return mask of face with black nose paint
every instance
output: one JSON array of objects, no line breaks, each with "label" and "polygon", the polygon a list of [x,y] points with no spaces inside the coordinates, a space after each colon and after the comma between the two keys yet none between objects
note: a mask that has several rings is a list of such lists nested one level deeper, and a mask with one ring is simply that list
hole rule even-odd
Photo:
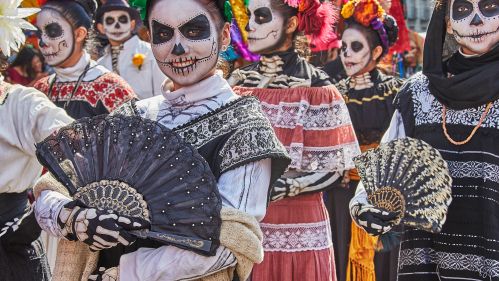
[{"label": "face with black nose paint", "polygon": [[132,27],[131,21],[128,12],[124,11],[116,10],[117,11],[112,11],[104,13],[102,19],[103,17],[103,28],[108,39],[118,42],[124,41],[131,35]]},{"label": "face with black nose paint", "polygon": [[448,25],[448,32],[453,34],[457,42],[465,49],[465,53],[476,54],[481,54],[487,52],[499,43],[499,0],[452,0],[450,8],[450,17]]},{"label": "face with black nose paint", "polygon": [[74,48],[74,33],[71,24],[55,10],[50,8],[43,8],[37,15],[37,24],[39,40],[38,42],[41,52],[45,59],[48,65],[54,67],[59,65],[68,59],[73,54]]},{"label": "face with black nose paint", "polygon": [[342,39],[341,59],[346,72],[350,76],[354,76],[360,73],[368,66],[372,59],[371,52],[367,39],[362,32],[352,28],[347,28],[344,32]]},{"label": "face with black nose paint", "polygon": [[196,0],[159,0],[152,6],[149,18],[152,50],[158,64],[163,73],[171,79],[176,84],[183,87],[191,85],[200,81],[215,68],[219,54],[219,35],[216,31],[216,24],[206,7]]},{"label": "face with black nose paint", "polygon": [[287,21],[278,13],[272,9],[270,0],[253,0],[249,2],[247,11],[249,16],[249,21],[245,31],[248,31],[248,48],[250,52],[257,54],[269,53],[283,45],[286,39],[285,32],[286,31],[284,26]]}]

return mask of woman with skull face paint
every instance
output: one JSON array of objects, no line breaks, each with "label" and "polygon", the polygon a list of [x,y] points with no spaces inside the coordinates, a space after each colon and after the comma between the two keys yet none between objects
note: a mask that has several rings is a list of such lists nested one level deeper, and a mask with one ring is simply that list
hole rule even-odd
[{"label": "woman with skull face paint", "polygon": [[[499,280],[499,239],[497,209],[499,198],[499,184],[497,179],[499,162],[499,144],[498,140],[499,96],[499,1],[493,0],[450,0],[437,3],[428,28],[425,44],[423,72],[413,75],[398,92],[397,109],[382,142],[405,137],[421,139],[437,149],[447,162],[452,180],[452,203],[449,208],[446,220],[440,233],[435,234],[406,227],[401,244],[398,268],[398,280]],[[351,214],[354,221],[364,220],[370,225],[377,220],[369,212],[361,219],[358,212],[369,208],[364,187],[360,183],[350,205]],[[460,49],[444,61],[442,55],[444,45],[450,39],[457,41]],[[382,218],[376,222],[383,225],[383,232],[391,228],[388,222]],[[372,228],[365,227],[366,231],[373,233]]]},{"label": "woman with skull face paint", "polygon": [[130,99],[136,97],[132,89],[122,78],[96,63],[85,50],[90,43],[89,35],[92,25],[92,16],[97,6],[95,0],[47,0],[41,7],[41,11],[37,16],[37,25],[39,32],[39,43],[40,49],[48,65],[54,68],[55,74],[40,80],[34,87],[43,92],[59,107],[63,108],[75,119],[109,113]]},{"label": "woman with skull face paint", "polygon": [[[287,171],[273,186],[270,205],[266,216],[260,225],[264,234],[265,259],[263,263],[254,267],[253,280],[336,280],[334,259],[330,225],[327,211],[324,205],[321,191],[327,190],[339,184],[345,171],[353,168],[352,158],[360,153],[345,103],[335,87],[331,85],[328,76],[299,57],[294,47],[293,40],[299,31],[304,31],[316,46],[320,40],[326,42],[331,39],[335,11],[331,4],[313,0],[294,1],[274,0],[250,0],[248,7],[248,47],[251,52],[261,54],[260,62],[235,71],[229,80],[233,85],[242,86],[233,88],[239,95],[254,95],[258,97],[264,110],[271,122],[278,137],[292,156],[292,162]],[[310,233],[314,233],[314,243],[308,243]]]},{"label": "woman with skull face paint", "polygon": [[[150,0],[144,8],[146,12],[145,21],[150,33],[152,50],[159,67],[174,83],[174,89],[163,89],[162,95],[136,102],[130,101],[111,114],[132,115],[156,121],[175,132],[198,150],[208,163],[216,179],[222,206],[222,225],[219,239],[213,239],[212,244],[218,246],[203,255],[186,249],[182,249],[149,239],[138,239],[132,244],[126,241],[103,247],[98,256],[91,253],[85,244],[62,240],[67,247],[59,251],[65,253],[74,261],[70,267],[63,258],[57,261],[53,276],[62,280],[170,280],[246,280],[254,264],[263,261],[261,234],[258,223],[265,215],[268,199],[269,189],[284,171],[290,160],[286,151],[275,135],[270,123],[262,111],[258,100],[254,97],[240,97],[235,94],[216,66],[220,53],[230,42],[230,3],[224,0]],[[41,225],[47,232],[66,240],[57,224],[64,205],[71,201],[55,191],[42,191],[38,198],[43,204],[35,211],[41,214]],[[175,213],[167,215],[181,223],[183,218],[177,218]],[[94,219],[91,223],[94,230],[101,225]],[[40,180],[35,188],[35,194],[39,193]],[[202,221],[196,229],[203,231]],[[208,198],[205,204],[215,204]],[[85,239],[83,243],[89,243],[91,239]]]},{"label": "woman with skull face paint", "polygon": [[[403,85],[404,80],[383,74],[376,66],[397,39],[398,33],[398,28],[395,21],[392,17],[385,14],[378,2],[371,0],[351,1],[345,4],[342,13],[347,25],[342,37],[341,59],[346,72],[349,77],[340,81],[336,86],[345,100],[362,152],[378,146],[384,133],[389,127],[391,118],[395,110],[394,99],[398,90]],[[331,219],[331,225],[336,226],[332,233],[338,272],[339,280],[396,280],[396,265],[391,267],[388,261],[390,254],[396,255],[392,260],[397,261],[397,248],[389,252],[379,252],[375,254],[374,247],[378,239],[370,236],[353,223],[348,212],[348,202],[355,196],[355,189],[360,179],[356,170],[352,169],[349,174],[350,182],[343,188],[334,189],[328,192],[326,202]]]}]

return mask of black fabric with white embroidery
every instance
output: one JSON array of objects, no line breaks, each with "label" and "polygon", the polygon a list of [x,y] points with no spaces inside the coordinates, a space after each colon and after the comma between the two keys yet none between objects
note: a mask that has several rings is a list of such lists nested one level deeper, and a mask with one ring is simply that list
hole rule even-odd
[{"label": "black fabric with white embroidery", "polygon": [[[453,200],[450,206],[446,221],[440,233],[434,234],[407,227],[401,243],[398,281],[425,280],[499,280],[499,202],[499,100],[494,101],[482,124],[468,143],[460,146],[453,145],[444,135],[442,124],[443,120],[443,105],[428,91],[428,78],[420,73],[410,78],[399,92],[399,106],[407,136],[423,140],[438,150],[446,161],[453,180],[452,192]],[[486,104],[476,108],[457,110],[447,108],[446,117],[446,125],[449,136],[455,141],[463,141],[469,136],[485,111]]]}]

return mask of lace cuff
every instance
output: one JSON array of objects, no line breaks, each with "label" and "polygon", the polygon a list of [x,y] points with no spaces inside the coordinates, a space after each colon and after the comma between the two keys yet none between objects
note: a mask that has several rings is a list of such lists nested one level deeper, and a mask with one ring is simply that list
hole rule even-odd
[{"label": "lace cuff", "polygon": [[35,206],[35,216],[38,223],[42,229],[50,235],[60,238],[66,239],[61,232],[58,226],[57,221],[60,211],[64,205],[72,200],[55,191],[46,190],[42,192],[38,198],[37,202]]}]

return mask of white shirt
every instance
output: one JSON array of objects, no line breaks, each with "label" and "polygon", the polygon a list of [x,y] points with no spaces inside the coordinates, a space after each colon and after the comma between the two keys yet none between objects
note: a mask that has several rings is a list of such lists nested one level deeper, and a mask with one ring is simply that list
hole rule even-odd
[{"label": "white shirt", "polygon": [[[43,140],[59,128],[74,121],[68,116],[64,110],[55,106],[44,94],[33,88],[29,88],[18,85],[14,85],[8,90],[8,94],[0,108],[0,118],[1,122],[0,133],[0,165],[2,168],[0,175],[0,193],[20,193],[33,186],[35,182],[41,174],[42,168],[35,155],[35,144]],[[0,76],[0,86],[4,78]]]},{"label": "white shirt", "polygon": [[109,70],[104,67],[97,64],[97,62],[93,61],[88,53],[85,51],[81,58],[79,60],[74,66],[65,68],[54,67],[55,74],[52,74],[48,80],[49,84],[56,76],[56,81],[54,82],[59,82],[63,83],[68,82],[76,82],[83,73],[87,65],[90,64],[87,72],[81,81],[87,82],[92,81],[100,77],[104,74],[110,72]]},{"label": "white shirt", "polygon": [[[161,95],[161,85],[166,79],[166,77],[159,67],[154,57],[150,44],[139,39],[139,37],[135,35],[123,43],[123,49],[119,52],[117,64],[119,74],[133,89],[139,100],[146,99],[154,96]],[[111,71],[113,70],[111,48],[107,45],[104,56],[99,59],[98,63]],[[139,71],[139,67],[133,64],[132,60],[133,56],[138,53],[145,54],[145,59]]]},{"label": "white shirt", "polygon": [[[226,268],[236,265],[237,261],[233,254],[221,245],[213,257],[207,257],[172,246],[164,246],[156,249],[144,248],[122,256],[120,262],[120,280],[126,281],[131,280],[191,280],[206,276]],[[222,75],[220,70],[215,75],[188,87],[184,87],[176,91],[170,92],[164,92],[158,96],[138,102],[137,105],[142,117],[156,121],[169,128],[174,128],[239,98],[232,90]],[[266,212],[267,195],[270,182],[271,168],[271,159],[266,159],[253,162],[222,174],[218,182],[218,187],[222,200],[222,205],[241,210],[253,215],[258,221],[263,220]],[[51,235],[63,238],[57,227],[57,217],[63,205],[71,200],[53,191],[43,191],[38,200],[35,213],[40,226]]]}]

